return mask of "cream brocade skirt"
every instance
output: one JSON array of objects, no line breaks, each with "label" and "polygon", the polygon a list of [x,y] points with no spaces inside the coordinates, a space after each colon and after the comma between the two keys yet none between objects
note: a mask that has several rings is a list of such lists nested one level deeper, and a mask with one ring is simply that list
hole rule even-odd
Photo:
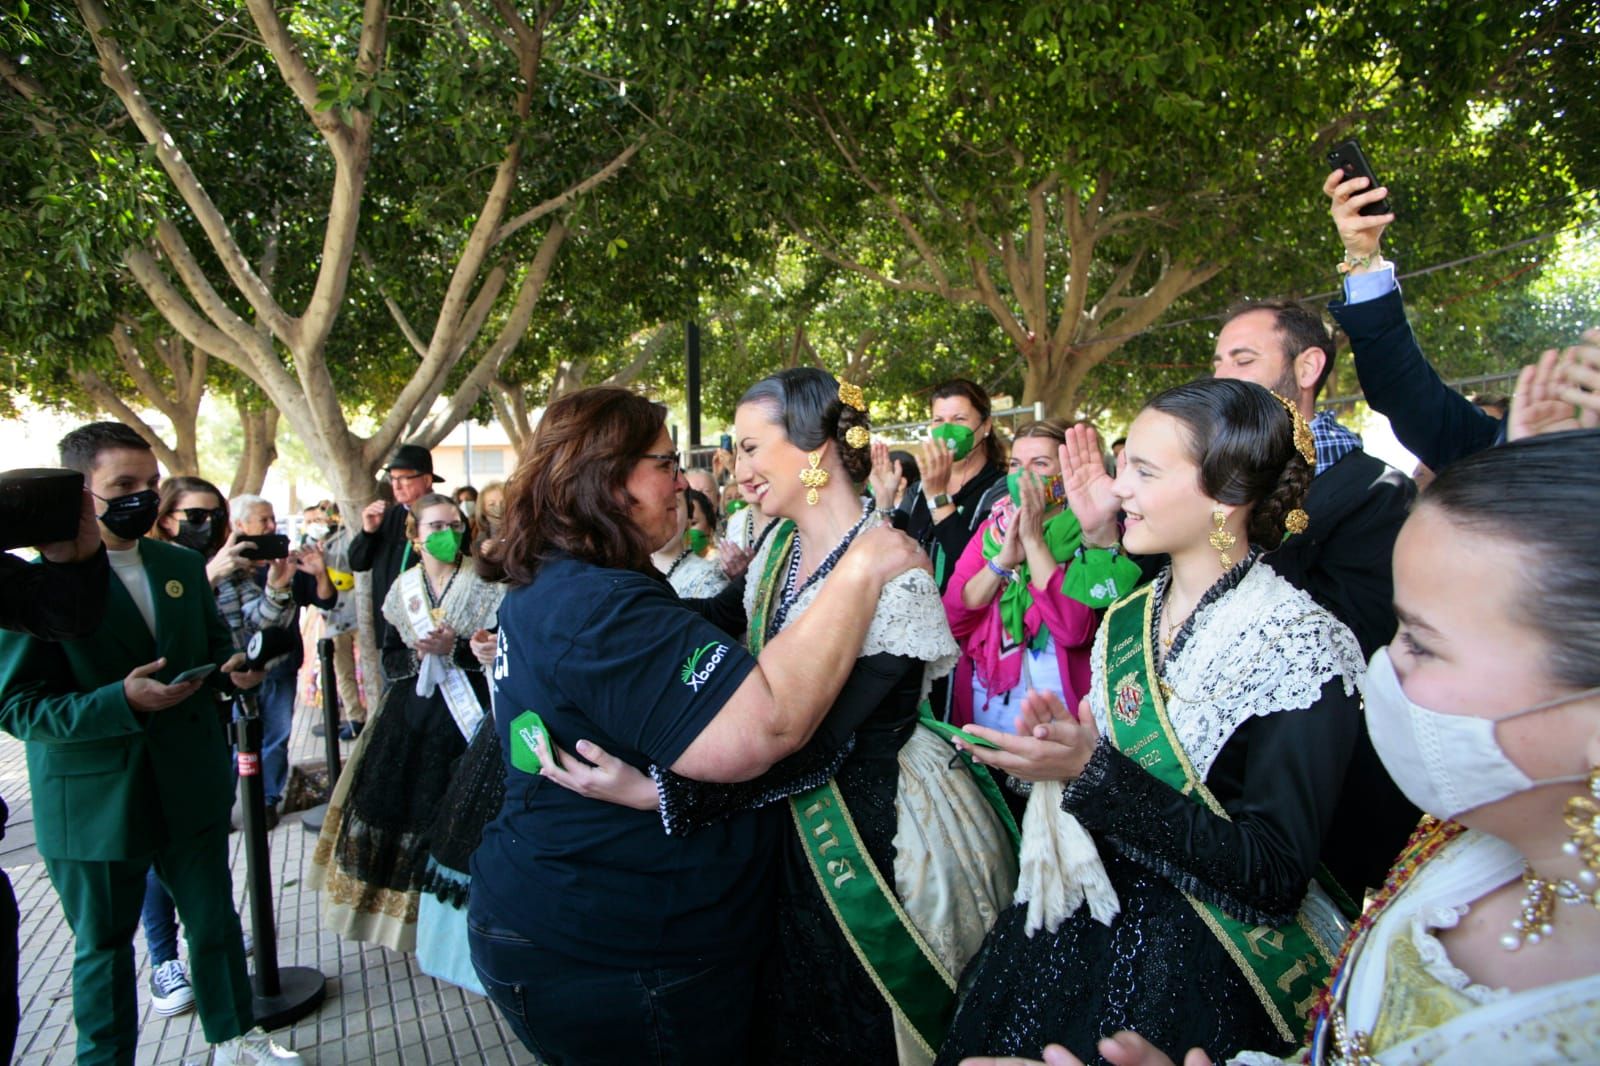
[{"label": "cream brocade skirt", "polygon": [[371,890],[338,866],[334,859],[334,849],[344,818],[344,809],[353,781],[383,709],[383,704],[372,710],[347,759],[332,792],[311,861],[306,885],[322,894],[322,925],[343,939],[380,945],[401,952],[415,952],[418,911],[417,894],[380,890],[376,907],[356,906],[356,901]]},{"label": "cream brocade skirt", "polygon": [[[897,785],[894,886],[905,912],[954,983],[1004,909],[1010,904],[1017,880],[1017,863],[1008,830],[973,778],[973,772],[959,761],[952,767],[953,750],[931,730],[918,727],[898,754],[899,780]],[[897,1017],[896,1036],[900,1066],[924,1066],[933,1060]]]}]

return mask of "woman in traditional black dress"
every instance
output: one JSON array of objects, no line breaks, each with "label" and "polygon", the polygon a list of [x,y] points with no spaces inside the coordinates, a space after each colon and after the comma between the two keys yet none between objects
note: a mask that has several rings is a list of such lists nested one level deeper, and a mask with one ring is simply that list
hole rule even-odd
[{"label": "woman in traditional black dress", "polygon": [[323,922],[342,937],[408,952],[416,949],[420,893],[428,862],[428,831],[468,742],[486,713],[488,690],[483,667],[470,649],[470,635],[494,625],[503,587],[478,578],[462,550],[468,524],[455,503],[443,495],[431,494],[416,501],[407,520],[408,551],[420,555],[421,565],[403,570],[384,601],[384,616],[390,623],[382,650],[384,673],[390,685],[383,707],[363,732],[335,790],[313,857],[312,887],[324,890]]},{"label": "woman in traditional black dress", "polygon": [[961,1001],[939,1063],[984,1053],[1036,1057],[1053,1042],[1092,1062],[1101,1036],[1130,1028],[1178,1055],[1195,1045],[1222,1059],[1243,1048],[1293,1048],[1341,935],[1337,910],[1312,881],[1360,723],[1359,681],[1365,667],[1354,637],[1332,615],[1274,573],[1262,552],[1303,526],[1302,501],[1314,456],[1309,428],[1267,390],[1246,383],[1208,379],[1168,391],[1151,400],[1129,431],[1125,466],[1113,487],[1088,456],[1066,475],[1091,543],[1113,541],[1117,507],[1127,515],[1121,543],[1133,554],[1171,556],[1156,581],[1111,606],[1095,640],[1090,693],[1074,715],[1051,695],[1029,694],[1018,736],[971,726],[1000,750],[973,749],[973,757],[1034,784],[1026,815],[1019,892],[962,978]]}]

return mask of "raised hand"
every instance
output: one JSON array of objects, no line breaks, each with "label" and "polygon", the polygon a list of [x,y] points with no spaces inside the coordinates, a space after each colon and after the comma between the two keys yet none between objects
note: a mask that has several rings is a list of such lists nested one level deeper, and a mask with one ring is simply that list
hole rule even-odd
[{"label": "raised hand", "polygon": [[[1048,723],[1035,723],[1027,735],[1013,735],[976,725],[964,727],[973,735],[996,744],[996,749],[983,748],[956,741],[955,746],[977,761],[1028,781],[1068,781],[1079,776],[1092,755],[1099,736],[1093,717],[1088,715],[1086,720],[1054,718],[1053,713]],[[1028,699],[1043,698],[1044,694],[1029,692]]]},{"label": "raised hand", "polygon": [[[1330,173],[1323,186],[1323,192],[1332,200],[1330,212],[1347,254],[1356,258],[1377,257],[1379,250],[1380,239],[1384,229],[1395,219],[1392,213],[1364,217],[1359,213],[1362,207],[1383,200],[1388,194],[1387,187],[1367,188],[1369,181],[1365,176],[1347,178],[1341,169]],[[1353,268],[1358,272],[1365,268]]]},{"label": "raised hand", "polygon": [[362,511],[361,518],[363,531],[369,534],[376,533],[380,527],[388,505],[386,501],[380,499],[372,502]]},{"label": "raised hand", "polygon": [[1085,544],[1105,547],[1117,543],[1121,537],[1116,522],[1121,503],[1113,491],[1113,479],[1105,472],[1099,435],[1092,425],[1078,424],[1069,427],[1059,451],[1067,503],[1081,526]]},{"label": "raised hand", "polygon": [[877,509],[887,511],[893,507],[895,493],[899,486],[902,475],[901,463],[897,460],[890,460],[890,450],[887,444],[881,441],[874,441],[871,446],[872,466],[868,481]]},{"label": "raised hand", "polygon": [[925,496],[930,497],[947,491],[953,462],[951,451],[943,441],[935,439],[923,442],[920,446],[919,469]]}]

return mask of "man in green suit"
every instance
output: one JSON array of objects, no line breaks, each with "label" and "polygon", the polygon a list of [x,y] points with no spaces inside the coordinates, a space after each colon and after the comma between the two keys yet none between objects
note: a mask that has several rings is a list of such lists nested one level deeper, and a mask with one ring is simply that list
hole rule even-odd
[{"label": "man in green suit", "polygon": [[[145,891],[145,874],[153,866],[175,901],[185,927],[201,1025],[219,1064],[301,1061],[253,1027],[251,991],[232,893],[227,848],[231,792],[227,739],[205,678],[176,683],[179,673],[211,664],[226,675],[243,665],[217,612],[200,555],[144,536],[154,522],[159,471],[148,444],[118,423],[92,423],[68,434],[60,444],[63,465],[79,470],[104,509],[98,516],[112,568],[104,620],[90,637],[52,644],[18,633],[0,633],[0,728],[25,741],[38,849],[75,936],[73,995],[79,1063],[134,1063],[138,1018],[132,941]],[[232,672],[233,683],[251,683],[252,676]]]}]

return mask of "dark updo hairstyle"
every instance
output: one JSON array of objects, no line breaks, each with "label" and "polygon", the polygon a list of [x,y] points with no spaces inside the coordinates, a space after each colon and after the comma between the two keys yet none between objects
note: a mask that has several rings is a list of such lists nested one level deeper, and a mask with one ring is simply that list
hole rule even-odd
[{"label": "dark updo hairstyle", "polygon": [[[935,386],[930,398],[930,404],[936,400],[955,397],[965,398],[974,408],[981,422],[990,420],[992,406],[987,393],[981,386],[969,379],[958,378],[945,381]],[[1003,470],[1008,462],[1004,447],[991,422],[989,435],[982,441],[986,463]]]},{"label": "dark updo hairstyle", "polygon": [[212,483],[205,479],[193,476],[175,475],[167,478],[161,482],[158,491],[159,502],[156,523],[151,532],[152,537],[166,541],[172,540],[161,524],[177,510],[179,500],[185,495],[203,493],[215,496],[223,513],[219,520],[215,515],[211,522],[211,535],[203,555],[209,561],[219,551],[229,535],[230,524],[226,513],[227,497]]},{"label": "dark updo hairstyle", "polygon": [[698,510],[712,528],[717,529],[717,513],[710,500],[705,494],[692,488],[685,489],[685,498],[687,525],[693,526],[695,519],[695,512]]},{"label": "dark updo hairstyle", "polygon": [[1182,423],[1190,445],[1190,455],[1198,466],[1201,491],[1218,502],[1251,508],[1247,531],[1250,542],[1271,550],[1281,544],[1285,533],[1285,520],[1290,511],[1302,506],[1314,471],[1294,446],[1294,420],[1282,402],[1273,392],[1251,382],[1209,378],[1171,388],[1155,396],[1144,408],[1169,415]]},{"label": "dark updo hairstyle", "polygon": [[1600,429],[1582,429],[1536,436],[1474,454],[1443,469],[1419,498],[1417,508],[1434,507],[1460,528],[1506,540],[1506,559],[1521,561],[1532,587],[1523,587],[1512,608],[1548,645],[1548,668],[1559,682],[1579,691],[1600,686],[1600,557],[1595,548],[1595,531],[1600,528]]},{"label": "dark updo hairstyle", "polygon": [[644,397],[619,387],[592,387],[566,395],[549,406],[522,451],[518,467],[505,485],[502,522],[478,569],[484,577],[520,586],[531,583],[540,564],[557,553],[565,552],[597,566],[655,574],[650,555],[660,544],[648,544],[648,536],[634,523],[630,511],[635,501],[625,487],[638,461],[654,447],[665,423],[666,408]]},{"label": "dark updo hairstyle", "polygon": [[871,429],[866,414],[842,402],[839,397],[839,382],[826,371],[808,366],[783,370],[768,376],[749,388],[740,399],[739,405],[760,404],[773,414],[772,422],[782,425],[790,442],[805,451],[817,450],[828,440],[835,441],[840,459],[848,477],[858,484],[866,480],[871,469],[871,447],[854,448],[844,438],[853,426]]}]

